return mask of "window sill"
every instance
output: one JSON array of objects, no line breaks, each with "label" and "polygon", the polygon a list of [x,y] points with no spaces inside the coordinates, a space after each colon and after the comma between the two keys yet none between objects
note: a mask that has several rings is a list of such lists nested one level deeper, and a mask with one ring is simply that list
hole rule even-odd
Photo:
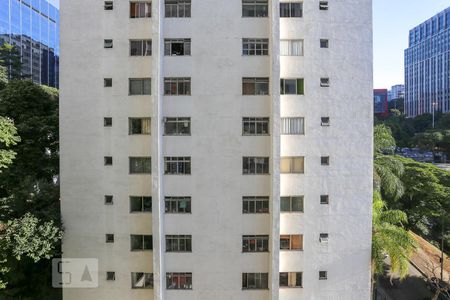
[{"label": "window sill", "polygon": [[243,132],[242,136],[248,136],[255,137],[260,136],[267,137],[271,135],[269,134],[244,134]]},{"label": "window sill", "polygon": [[165,253],[170,253],[181,254],[188,253],[192,253],[192,251],[165,251]]},{"label": "window sill", "polygon": [[190,174],[186,174],[172,173],[165,173],[162,175],[167,175],[182,176],[189,176],[192,174],[188,173]]},{"label": "window sill", "polygon": [[250,291],[254,290],[256,291],[261,290],[265,291],[263,290],[271,290],[268,288],[242,288],[243,291]]},{"label": "window sill", "polygon": [[152,211],[130,211],[130,214],[147,214],[152,213]]},{"label": "window sill", "polygon": [[148,250],[142,250],[140,249],[136,250],[130,249],[130,252],[134,252],[132,253],[139,252],[152,252],[153,250],[154,249]]},{"label": "window sill", "polygon": [[176,137],[189,136],[190,138],[191,134],[164,134],[162,135],[167,137],[171,136]]},{"label": "window sill", "polygon": [[280,213],[285,214],[304,214],[304,211],[280,211]]},{"label": "window sill", "polygon": [[289,249],[280,249],[280,251],[285,252],[302,252],[305,250],[301,249],[291,249],[293,250]]},{"label": "window sill", "polygon": [[265,175],[272,175],[269,173],[258,174],[254,173],[256,174],[252,173],[243,173],[243,175],[260,175],[258,176]]},{"label": "window sill", "polygon": [[283,289],[297,289],[304,288],[301,286],[297,287],[296,285],[296,287],[286,286],[281,286],[278,288]]},{"label": "window sill", "polygon": [[245,254],[253,254],[264,253],[262,254],[267,253],[271,253],[268,251],[243,251],[240,253]]},{"label": "window sill", "polygon": [[181,214],[184,215],[182,214],[187,215],[192,215],[192,212],[165,212],[165,214],[170,214],[177,215]]}]

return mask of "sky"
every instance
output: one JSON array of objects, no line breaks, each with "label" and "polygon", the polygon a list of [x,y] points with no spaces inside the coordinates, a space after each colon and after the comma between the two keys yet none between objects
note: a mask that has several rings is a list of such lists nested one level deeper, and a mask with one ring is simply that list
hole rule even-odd
[{"label": "sky", "polygon": [[59,0],[48,0],[48,2],[54,6],[59,9]]},{"label": "sky", "polygon": [[386,88],[390,89],[392,85],[404,83],[404,51],[408,46],[408,40],[409,30],[430,18],[439,12],[450,6],[450,0],[373,0],[374,48],[374,88]]}]

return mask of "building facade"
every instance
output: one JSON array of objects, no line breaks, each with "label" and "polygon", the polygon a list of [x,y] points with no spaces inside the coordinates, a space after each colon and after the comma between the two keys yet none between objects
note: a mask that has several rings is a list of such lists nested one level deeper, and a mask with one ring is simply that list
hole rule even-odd
[{"label": "building facade", "polygon": [[16,46],[20,50],[22,61],[22,74],[24,78],[30,78],[36,83],[58,88],[59,84],[59,11],[45,0],[0,0],[0,43],[6,42]]},{"label": "building facade", "polygon": [[450,112],[450,7],[409,31],[409,48],[405,50],[405,112],[407,116],[414,117],[426,113],[432,113],[434,110],[446,113]]},{"label": "building facade", "polygon": [[386,89],[374,89],[374,112],[376,115],[383,116],[387,116],[388,114],[388,90]]},{"label": "building facade", "polygon": [[405,86],[401,84],[396,85],[392,86],[390,91],[388,91],[388,101],[390,101],[396,99],[404,99],[405,95]]},{"label": "building facade", "polygon": [[373,117],[372,70],[372,5],[371,0],[343,1],[202,0],[106,1],[63,0],[61,6],[61,183],[62,214],[65,231],[63,254],[65,258],[98,258],[99,287],[95,289],[64,289],[64,299],[135,299],[182,300],[369,299],[370,293]]}]

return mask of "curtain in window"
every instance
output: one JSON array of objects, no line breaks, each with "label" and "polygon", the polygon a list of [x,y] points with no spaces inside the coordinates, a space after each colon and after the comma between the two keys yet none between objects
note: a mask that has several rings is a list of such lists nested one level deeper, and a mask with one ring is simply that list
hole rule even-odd
[{"label": "curtain in window", "polygon": [[293,40],[291,41],[292,47],[292,56],[302,56],[303,54],[303,41],[301,40]]},{"label": "curtain in window", "polygon": [[145,134],[150,134],[151,132],[151,119],[149,118],[146,118],[142,119],[142,133]]},{"label": "curtain in window", "polygon": [[304,134],[304,118],[282,118],[281,121],[281,134]]},{"label": "curtain in window", "polygon": [[283,56],[289,56],[290,54],[290,48],[289,41],[287,40],[281,40],[280,45],[280,55]]},{"label": "curtain in window", "polygon": [[303,236],[301,235],[291,235],[291,249],[294,250],[302,250],[303,248]]}]

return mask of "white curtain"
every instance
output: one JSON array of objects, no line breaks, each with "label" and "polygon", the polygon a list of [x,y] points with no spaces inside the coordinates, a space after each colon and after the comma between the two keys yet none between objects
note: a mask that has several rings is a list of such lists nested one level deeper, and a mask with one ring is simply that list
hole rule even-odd
[{"label": "white curtain", "polygon": [[290,49],[289,40],[281,40],[280,47],[280,55],[283,56],[290,56]]},{"label": "white curtain", "polygon": [[304,118],[300,117],[296,117],[294,118],[282,118],[281,121],[281,134],[304,134]]}]

